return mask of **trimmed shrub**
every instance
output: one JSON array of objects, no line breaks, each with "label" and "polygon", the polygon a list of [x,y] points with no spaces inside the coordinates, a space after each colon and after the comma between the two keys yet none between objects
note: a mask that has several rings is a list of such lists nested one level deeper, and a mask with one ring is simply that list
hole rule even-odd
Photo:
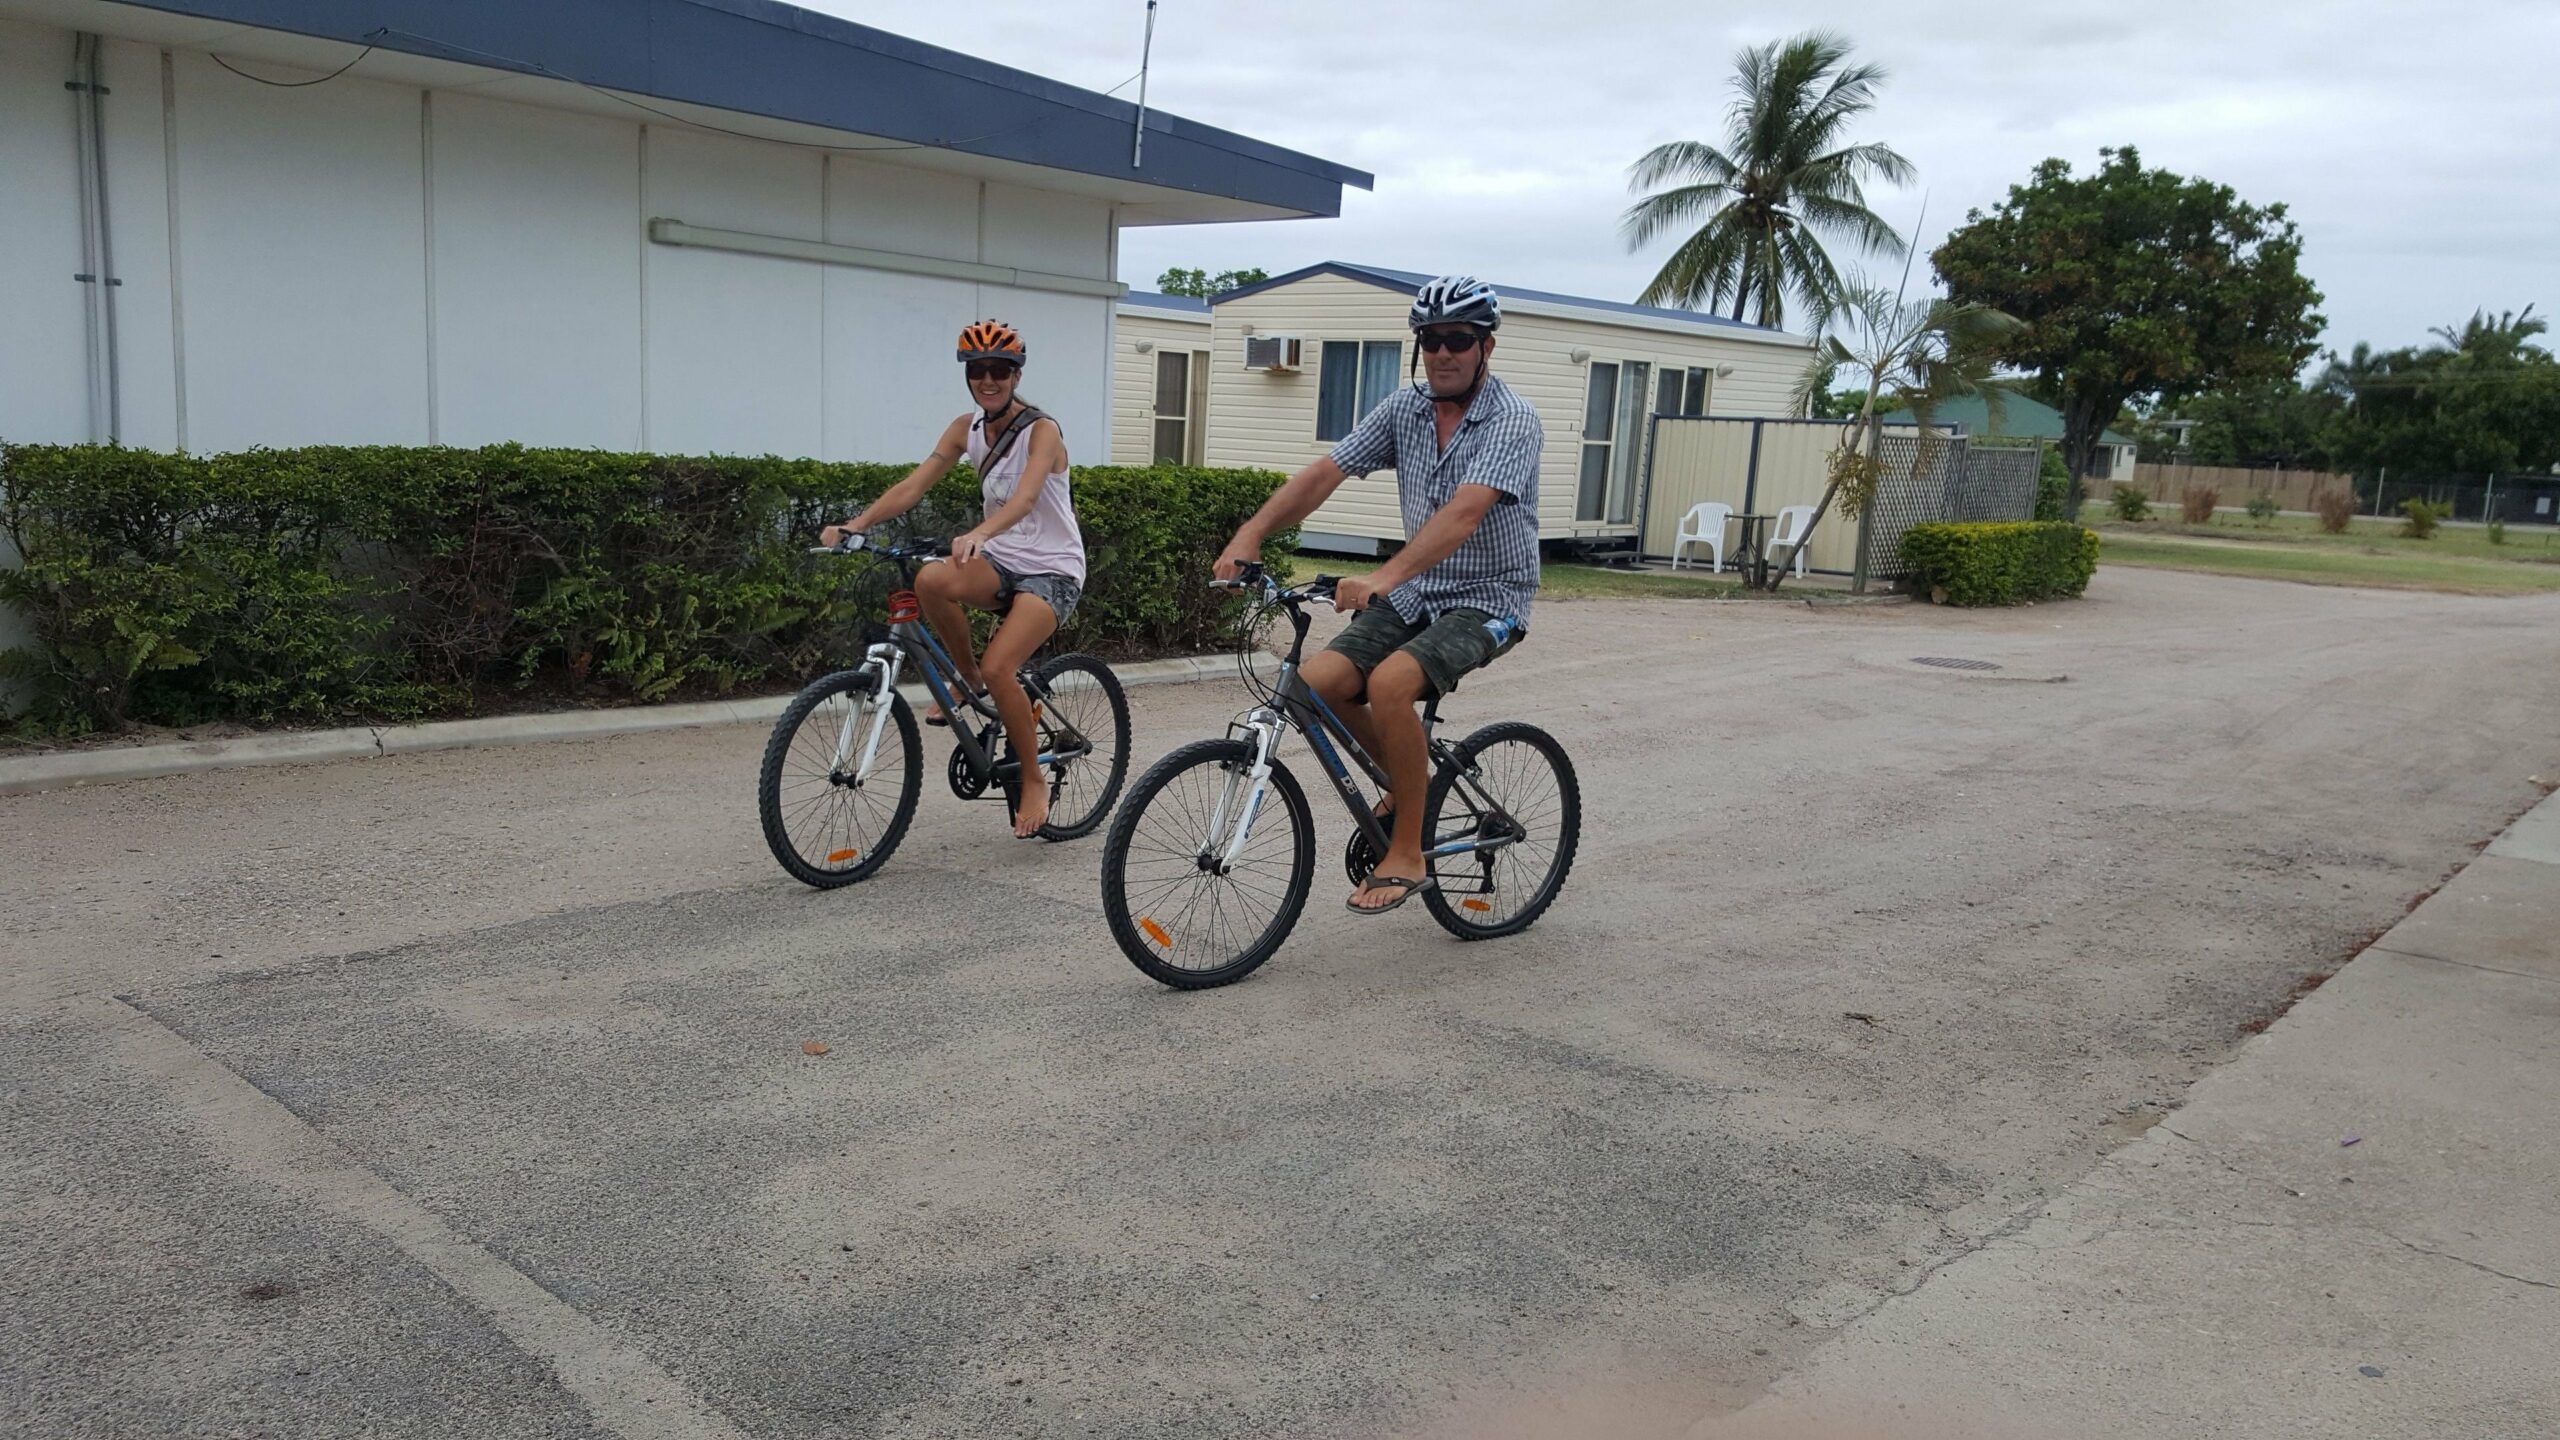
[{"label": "trimmed shrub", "polygon": [[2351,489],[2336,485],[2323,485],[2311,496],[2311,506],[2324,533],[2345,533],[2356,513],[2356,498]]},{"label": "trimmed shrub", "polygon": [[2423,499],[2412,497],[2403,501],[2400,507],[2405,517],[2401,532],[2402,537],[2423,540],[2432,539],[2440,526],[2441,521],[2451,513],[2452,507],[2449,503],[2431,503]]},{"label": "trimmed shrub", "polygon": [[2218,507],[2220,496],[2218,487],[2207,484],[2192,482],[2182,488],[2180,500],[2182,522],[2191,525],[2211,524]]},{"label": "trimmed shrub", "polygon": [[[0,596],[23,611],[37,643],[8,657],[12,673],[35,684],[37,722],[55,731],[215,720],[393,720],[468,712],[511,693],[612,704],[795,683],[845,661],[878,626],[886,563],[805,555],[817,529],[874,498],[910,467],[765,458],[660,456],[579,450],[322,447],[195,457],[109,447],[0,446],[0,521],[23,554],[23,569],[0,575]],[[1220,547],[1280,481],[1275,472],[1096,467],[1073,473],[1090,574],[1085,601],[1052,644],[1120,657],[1220,647],[1238,601],[1202,584]],[[933,490],[904,529],[947,537],[977,522],[977,481],[965,468]],[[1295,534],[1275,538],[1269,558],[1283,562]]]},{"label": "trimmed shrub", "polygon": [[2117,519],[2129,522],[2139,522],[2149,518],[2149,501],[2147,495],[2138,488],[2127,485],[2117,485],[2113,491],[2111,503]]},{"label": "trimmed shrub", "polygon": [[2270,523],[2280,511],[2279,503],[2271,493],[2261,491],[2252,494],[2246,503],[2246,513],[2254,520],[2262,524]]},{"label": "trimmed shrub", "polygon": [[2067,519],[2072,480],[2068,467],[2057,449],[2047,447],[2043,450],[2032,517],[2036,521],[2062,521]]},{"label": "trimmed shrub", "polygon": [[2096,533],[2074,523],[2026,522],[1930,523],[1912,526],[1901,539],[1901,556],[1922,592],[1941,603],[1965,606],[2002,605],[2082,594],[2095,567],[2100,543]]},{"label": "trimmed shrub", "polygon": [[2490,544],[2503,546],[2506,542],[2506,523],[2500,519],[2490,519],[2486,525],[2486,536]]}]

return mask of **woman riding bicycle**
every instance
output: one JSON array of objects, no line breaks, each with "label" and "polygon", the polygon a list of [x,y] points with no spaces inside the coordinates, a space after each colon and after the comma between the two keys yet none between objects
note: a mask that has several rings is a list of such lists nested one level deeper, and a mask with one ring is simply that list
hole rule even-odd
[{"label": "woman riding bicycle", "polygon": [[[1016,672],[1074,611],[1086,577],[1084,548],[1071,500],[1068,456],[1057,424],[1016,394],[1027,350],[1020,334],[997,320],[969,324],[959,335],[957,350],[976,409],[953,420],[926,459],[854,518],[822,530],[821,543],[833,546],[847,533],[863,533],[910,510],[964,457],[981,475],[983,523],[953,540],[948,560],[927,564],[915,583],[924,613],[970,686],[993,700],[1015,755],[1038,754],[1035,716]],[[1048,783],[1037,766],[1022,766],[1014,832],[1017,838],[1035,838],[1049,811]],[[964,604],[1003,615],[983,657],[973,654]],[[929,725],[950,723],[937,704],[924,717]]]}]

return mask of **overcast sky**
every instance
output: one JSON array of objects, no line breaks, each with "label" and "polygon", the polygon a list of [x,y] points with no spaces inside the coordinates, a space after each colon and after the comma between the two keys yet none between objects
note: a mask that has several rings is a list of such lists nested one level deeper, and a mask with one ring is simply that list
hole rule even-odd
[{"label": "overcast sky", "polygon": [[[1923,250],[2050,155],[2086,169],[2102,144],[2136,144],[2147,163],[2227,183],[2252,202],[2287,202],[2306,239],[2305,268],[2325,293],[2329,345],[2412,343],[2479,307],[2560,309],[2560,0],[2103,0],[2038,0],[2013,6],[1844,0],[1821,6],[1743,0],[1717,6],[1570,0],[1160,0],[1149,104],[1375,173],[1375,193],[1346,191],[1341,219],[1125,231],[1121,279],[1147,289],[1167,265],[1288,269],[1332,258],[1420,271],[1470,270],[1498,283],[1632,300],[1669,247],[1631,256],[1616,236],[1628,162],[1668,138],[1720,139],[1734,50],[1823,24],[1892,73],[1858,138],[1888,141],[1918,166],[1914,188],[1870,193],[1871,205],[1907,233],[1921,214]],[[1137,71],[1145,0],[800,0],[849,18],[1100,91]]]}]

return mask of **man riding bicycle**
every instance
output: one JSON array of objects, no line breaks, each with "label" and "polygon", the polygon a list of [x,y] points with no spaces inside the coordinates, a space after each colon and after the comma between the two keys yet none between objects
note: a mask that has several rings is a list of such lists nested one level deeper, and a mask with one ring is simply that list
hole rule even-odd
[{"label": "man riding bicycle", "polygon": [[1488,370],[1501,317],[1496,291],[1471,276],[1436,278],[1420,288],[1408,315],[1425,383],[1389,395],[1327,456],[1299,470],[1236,534],[1217,564],[1217,578],[1231,579],[1260,556],[1268,534],[1301,523],[1348,478],[1392,465],[1408,542],[1373,575],[1342,579],[1334,595],[1337,611],[1359,612],[1323,653],[1307,662],[1303,677],[1387,771],[1392,819],[1390,849],[1346,903],[1354,913],[1383,914],[1432,884],[1422,846],[1423,804],[1429,776],[1428,741],[1416,706],[1423,698],[1453,692],[1461,677],[1505,653],[1522,638],[1539,577],[1537,472],[1544,431],[1534,408]]}]

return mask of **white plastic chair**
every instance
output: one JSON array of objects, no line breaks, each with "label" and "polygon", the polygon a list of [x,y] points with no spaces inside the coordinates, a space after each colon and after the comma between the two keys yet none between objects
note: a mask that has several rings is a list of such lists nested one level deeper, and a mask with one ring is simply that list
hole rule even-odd
[{"label": "white plastic chair", "polygon": [[1672,559],[1672,569],[1677,570],[1681,568],[1686,547],[1691,544],[1706,544],[1711,550],[1712,572],[1720,574],[1725,548],[1724,533],[1733,513],[1732,506],[1719,502],[1702,502],[1692,506],[1683,518],[1676,538]]},{"label": "white plastic chair", "polygon": [[1777,513],[1777,532],[1769,542],[1766,552],[1767,558],[1775,558],[1783,547],[1794,547],[1793,574],[1800,578],[1806,574],[1805,554],[1801,544],[1810,526],[1816,507],[1807,505],[1783,506]]}]

